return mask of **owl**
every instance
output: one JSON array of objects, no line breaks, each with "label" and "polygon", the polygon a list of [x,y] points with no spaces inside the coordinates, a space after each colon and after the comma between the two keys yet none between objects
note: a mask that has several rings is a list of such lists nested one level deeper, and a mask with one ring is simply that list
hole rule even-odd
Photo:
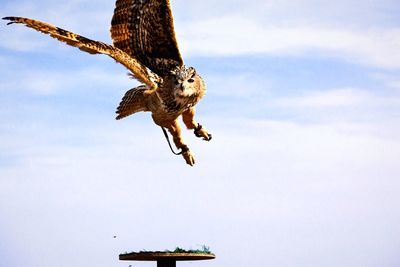
[{"label": "owl", "polygon": [[178,120],[180,116],[188,130],[193,130],[195,135],[207,141],[211,140],[212,136],[202,125],[195,121],[195,106],[205,94],[206,88],[203,80],[193,67],[186,67],[180,54],[176,40],[170,4],[170,0],[117,0],[111,23],[111,30],[112,45],[90,39],[41,21],[20,17],[6,17],[2,19],[9,20],[8,24],[19,23],[48,35],[90,54],[104,54],[109,56],[129,70],[129,75],[139,81],[141,85],[126,92],[117,108],[117,121],[138,112],[151,112],[154,123],[162,128],[169,143],[169,139],[165,128],[172,135],[174,144],[181,152],[175,153],[170,145],[171,149],[175,154],[182,155],[187,164],[193,166],[195,162],[194,156],[182,139],[181,130]]}]

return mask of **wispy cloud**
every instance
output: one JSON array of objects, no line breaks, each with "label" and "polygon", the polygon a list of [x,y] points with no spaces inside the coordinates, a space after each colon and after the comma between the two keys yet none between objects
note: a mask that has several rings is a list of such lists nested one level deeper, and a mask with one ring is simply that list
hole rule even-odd
[{"label": "wispy cloud", "polygon": [[[190,20],[178,12],[176,22],[182,50],[185,55],[224,55],[261,54],[285,56],[314,56],[331,57],[363,65],[391,69],[400,67],[400,28],[393,23],[385,23],[389,18],[383,16],[382,10],[389,10],[392,5],[391,1],[363,4],[361,10],[359,4],[343,2],[328,5],[309,0],[305,0],[294,3],[288,1],[278,4],[255,0],[248,2],[244,7],[238,2],[229,2],[221,1],[215,9],[222,13],[215,14],[207,9],[211,3],[206,2],[186,6],[184,2],[178,1],[172,5],[178,11],[184,11],[191,14]],[[114,3],[100,4],[89,1],[72,1],[60,8],[56,3],[48,2],[45,10],[30,2],[23,1],[5,5],[5,12],[15,11],[17,15],[24,15],[47,21],[92,38],[110,42],[109,29]],[[48,48],[48,41],[43,41],[43,36],[28,34],[26,29],[12,29],[14,34],[10,34],[11,28],[0,32],[3,41],[1,45],[7,49],[29,51]],[[298,15],[299,9],[304,11],[313,10],[307,17]]]},{"label": "wispy cloud", "polygon": [[[43,66],[33,69],[29,66],[25,66],[20,62],[12,60],[8,58],[3,58],[3,66],[0,65],[4,75],[7,75],[7,79],[0,79],[0,91],[7,92],[15,91],[22,92],[29,92],[35,94],[48,95],[74,88],[73,90],[88,90],[108,87],[108,89],[122,92],[139,84],[137,81],[131,79],[126,75],[127,71],[122,65],[117,65],[111,60],[105,57],[95,59],[91,61],[86,56],[86,60],[92,62],[93,66],[80,66],[67,68],[64,66],[59,69],[53,69]],[[95,66],[96,62],[101,62],[101,66]],[[78,63],[73,61],[68,64]],[[75,54],[78,57],[83,55]]]},{"label": "wispy cloud", "polygon": [[339,88],[327,90],[303,92],[292,96],[278,97],[273,98],[264,104],[264,107],[270,109],[272,114],[284,114],[287,120],[301,121],[318,124],[325,123],[352,122],[355,123],[376,122],[386,122],[389,124],[398,123],[397,120],[400,114],[400,94],[392,94],[378,93],[371,90],[352,88]]},{"label": "wispy cloud", "polygon": [[[365,250],[379,259],[394,257],[388,250],[376,250],[375,244],[366,241],[374,236],[391,248],[396,238],[392,235],[385,235],[388,225],[394,228],[398,217],[398,195],[395,188],[398,184],[399,142],[370,133],[376,125],[361,128],[356,125],[304,125],[276,121],[231,119],[223,122],[216,120],[210,124],[216,139],[211,142],[191,146],[199,161],[194,170],[188,168],[170,154],[159,130],[152,131],[145,126],[140,130],[93,124],[85,130],[79,127],[65,131],[48,132],[41,143],[32,143],[26,137],[24,143],[12,138],[12,149],[22,152],[21,164],[1,169],[1,197],[13,206],[0,205],[0,209],[5,217],[1,224],[13,235],[12,242],[19,249],[33,255],[26,262],[39,262],[43,266],[53,266],[62,255],[74,253],[75,259],[67,262],[82,266],[86,265],[85,256],[108,250],[109,257],[95,258],[93,262],[101,265],[105,258],[112,258],[127,249],[166,248],[172,243],[193,245],[204,239],[211,244],[214,251],[229,255],[225,245],[237,242],[238,236],[246,236],[246,240],[234,245],[247,255],[253,251],[252,246],[268,248],[272,261],[282,263],[287,261],[286,253],[300,257],[306,252],[299,250],[299,243],[308,250],[329,249],[331,257],[344,253],[348,249],[336,243],[356,244],[360,251],[352,251],[352,259]],[[64,144],[71,136],[96,139],[96,145],[72,146]],[[210,266],[229,265],[232,261],[239,262],[244,255],[233,254]],[[153,220],[156,214],[163,216],[163,222],[174,222],[162,227]],[[48,143],[45,137],[56,135],[59,142]],[[312,263],[324,263],[326,258],[313,257]],[[369,266],[369,259],[364,258],[359,265]],[[111,237],[116,232],[120,237],[115,243]],[[313,242],[298,241],[303,235]],[[52,256],[43,261],[44,250]],[[261,264],[261,258],[252,258],[254,263]],[[362,225],[369,229],[352,231]],[[390,210],[391,218],[381,216]],[[344,260],[340,255],[336,261]],[[192,236],[186,232],[196,232]],[[47,243],[55,243],[51,248]],[[67,244],[58,240],[67,240]]]},{"label": "wispy cloud", "polygon": [[103,33],[108,34],[108,28],[110,24],[113,9],[115,5],[115,1],[101,1],[101,2],[89,0],[72,0],[62,4],[57,2],[47,0],[43,0],[39,2],[21,0],[17,1],[7,2],[2,9],[2,14],[5,16],[18,16],[27,17],[48,22],[69,30],[78,31],[77,33],[87,34],[102,35]]},{"label": "wispy cloud", "polygon": [[211,75],[207,77],[207,86],[213,89],[206,93],[207,95],[233,98],[239,98],[244,100],[254,98],[265,97],[269,94],[268,90],[270,86],[269,81],[262,76],[260,76],[254,73],[240,73],[242,74],[228,75]]},{"label": "wispy cloud", "polygon": [[385,87],[391,88],[396,90],[396,91],[400,90],[400,80],[399,76],[397,72],[392,73],[388,72],[375,72],[377,73],[372,73],[371,76],[373,78],[380,82],[382,82]]},{"label": "wispy cloud", "polygon": [[[28,1],[17,1],[7,2],[2,9],[2,17],[7,16],[21,16],[43,21],[74,32],[92,39],[111,43],[111,39],[109,29],[113,10],[115,3],[106,1],[86,1],[78,0],[70,1],[61,4],[53,1],[44,0],[39,3]],[[1,41],[0,46],[9,50],[24,51],[35,51],[56,50],[57,48],[53,43],[49,41],[50,37],[26,28],[21,25],[5,26],[6,22],[0,21],[3,25],[0,34]]]},{"label": "wispy cloud", "polygon": [[313,92],[299,96],[280,98],[279,97],[274,101],[274,105],[285,108],[324,108],[359,107],[369,108],[379,106],[388,108],[392,106],[400,107],[400,96],[396,97],[392,96],[389,97],[385,96],[381,96],[370,91],[353,88],[342,88],[340,89],[333,89],[325,91]]},{"label": "wispy cloud", "polygon": [[[194,168],[187,167],[182,159],[171,154],[160,129],[152,123],[150,113],[141,113],[117,122],[113,117],[114,108],[125,90],[136,85],[125,76],[125,69],[106,57],[91,57],[33,31],[16,25],[1,28],[0,87],[0,225],[0,258],[9,266],[111,266],[118,264],[117,255],[127,250],[161,249],[207,243],[219,258],[206,264],[212,266],[398,266],[399,223],[400,93],[398,89],[398,68],[399,26],[393,16],[399,5],[397,0],[347,1],[286,0],[278,1],[252,0],[190,1],[172,0],[176,25],[184,57],[191,56],[195,66],[200,65],[209,90],[207,96],[198,104],[197,119],[215,136],[211,142],[200,141],[191,131],[182,130],[183,136],[198,161]],[[20,15],[41,19],[95,39],[107,40],[114,1],[74,0],[63,3],[52,1],[6,0],[4,15]]]},{"label": "wispy cloud", "polygon": [[245,54],[262,54],[286,56],[314,56],[333,57],[358,64],[386,68],[400,68],[400,62],[400,29],[373,28],[362,31],[340,28],[330,28],[314,26],[286,26],[264,25],[254,20],[240,16],[227,16],[189,23],[181,28],[185,34],[181,36],[184,42],[182,47],[186,53],[193,55],[223,55],[227,56]]}]

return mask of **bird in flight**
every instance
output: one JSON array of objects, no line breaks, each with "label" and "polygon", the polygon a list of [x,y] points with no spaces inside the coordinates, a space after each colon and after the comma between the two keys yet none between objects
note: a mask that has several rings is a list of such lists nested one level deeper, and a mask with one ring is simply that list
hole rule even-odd
[{"label": "bird in flight", "polygon": [[111,29],[112,45],[90,39],[41,21],[20,17],[4,17],[5,20],[9,20],[8,24],[19,23],[48,35],[60,41],[91,54],[106,54],[129,69],[129,74],[143,84],[127,91],[123,97],[116,111],[118,120],[137,112],[144,111],[151,112],[153,121],[162,128],[168,141],[167,129],[172,136],[175,146],[181,151],[176,155],[182,155],[188,165],[194,166],[195,160],[194,156],[182,138],[178,118],[182,117],[183,122],[188,129],[193,130],[195,135],[207,141],[211,140],[212,136],[202,125],[195,121],[195,106],[205,94],[206,88],[203,80],[193,67],[186,67],[179,51],[174,29],[170,0],[117,0],[111,23]]}]

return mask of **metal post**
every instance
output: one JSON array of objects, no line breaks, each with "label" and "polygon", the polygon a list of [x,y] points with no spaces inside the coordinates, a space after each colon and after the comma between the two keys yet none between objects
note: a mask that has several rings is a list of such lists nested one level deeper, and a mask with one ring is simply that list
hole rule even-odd
[{"label": "metal post", "polygon": [[176,267],[176,261],[174,260],[158,260],[157,263],[157,267]]}]

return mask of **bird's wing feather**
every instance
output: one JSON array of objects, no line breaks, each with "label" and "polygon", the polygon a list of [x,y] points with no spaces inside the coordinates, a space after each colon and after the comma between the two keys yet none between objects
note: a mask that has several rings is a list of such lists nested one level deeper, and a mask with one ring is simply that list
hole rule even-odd
[{"label": "bird's wing feather", "polygon": [[111,34],[114,45],[140,61],[154,72],[161,76],[166,75],[174,67],[183,65],[183,61],[179,51],[175,35],[172,13],[169,0],[117,0],[111,24]]},{"label": "bird's wing feather", "polygon": [[17,17],[6,17],[2,19],[11,21],[7,24],[18,23],[23,24],[28,27],[49,35],[67,44],[78,48],[83,51],[93,54],[104,54],[111,57],[131,71],[133,77],[151,87],[155,87],[159,77],[135,58],[121,50],[113,46],[97,41],[92,40],[87,38],[65,30],[44,22],[39,21],[27,18]]}]

